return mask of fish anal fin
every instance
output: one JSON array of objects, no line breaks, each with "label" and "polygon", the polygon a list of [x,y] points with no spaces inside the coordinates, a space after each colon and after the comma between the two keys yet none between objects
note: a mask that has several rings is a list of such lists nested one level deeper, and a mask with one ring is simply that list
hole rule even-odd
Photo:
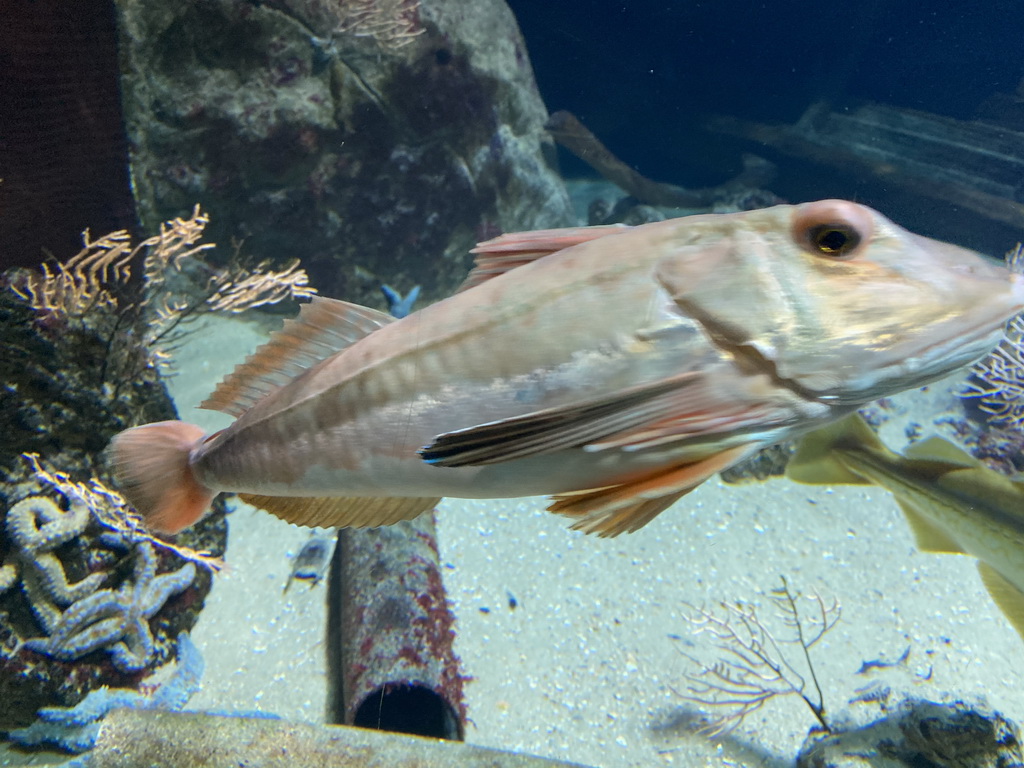
[{"label": "fish anal fin", "polygon": [[297,318],[286,321],[283,327],[218,384],[215,390],[199,407],[238,416],[271,392],[281,387],[309,368],[394,320],[389,314],[351,303],[323,297],[313,297],[309,303],[303,305]]},{"label": "fish anal fin", "polygon": [[644,526],[658,514],[716,473],[740,461],[753,451],[755,444],[745,444],[716,453],[701,460],[647,476],[632,482],[593,490],[554,496],[548,511],[575,518],[572,528],[604,537],[613,537],[625,532],[633,532]]},{"label": "fish anal fin", "polygon": [[909,503],[903,500],[898,500],[899,505],[903,511],[906,518],[914,535],[917,546],[921,551],[940,553],[967,554],[962,546],[940,528],[935,525]]},{"label": "fish anal fin", "polygon": [[994,601],[1022,638],[1024,640],[1024,592],[986,563],[979,561],[978,569],[985,587]]},{"label": "fish anal fin", "polygon": [[414,518],[437,505],[441,498],[399,497],[282,497],[243,493],[238,497],[255,507],[265,510],[286,521],[297,525],[313,527],[348,527],[361,528],[385,526]]},{"label": "fish anal fin", "polygon": [[614,225],[540,230],[505,234],[477,245],[471,252],[476,254],[474,267],[456,292],[461,292],[482,284],[488,280],[555,252],[603,237],[628,231],[630,227],[619,224]]}]

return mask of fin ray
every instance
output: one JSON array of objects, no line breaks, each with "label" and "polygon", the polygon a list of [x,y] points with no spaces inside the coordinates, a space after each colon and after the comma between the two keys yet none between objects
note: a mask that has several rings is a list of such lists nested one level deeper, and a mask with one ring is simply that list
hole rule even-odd
[{"label": "fin ray", "polygon": [[921,551],[938,553],[967,554],[961,545],[950,536],[921,513],[907,500],[897,497],[897,502],[907,519],[915,538],[916,545]]},{"label": "fin ray", "polygon": [[652,383],[648,383],[606,396],[567,405],[559,406],[438,435],[432,443],[419,451],[423,459],[436,466],[453,467],[491,464],[578,447],[593,452],[614,449],[634,451],[682,440],[736,431],[744,427],[761,428],[773,421],[774,415],[770,408],[762,406],[740,406],[730,409],[709,406],[707,388],[702,373],[687,372]]},{"label": "fin ray", "polygon": [[713,475],[743,459],[752,452],[756,445],[748,443],[721,451],[698,461],[674,467],[639,479],[633,482],[589,491],[554,496],[547,511],[576,518],[571,528],[605,537],[613,537],[625,532],[635,532],[684,495],[690,492]]},{"label": "fin ray", "polygon": [[297,525],[313,527],[344,527],[363,528],[384,526],[411,519],[434,507],[440,502],[440,498],[400,497],[287,497],[240,493],[239,498],[286,521]]},{"label": "fin ray", "polygon": [[392,317],[382,312],[348,302],[316,296],[301,308],[298,317],[285,322],[284,326],[219,383],[215,390],[199,407],[204,409],[220,411],[236,417],[243,413],[270,393],[292,380],[304,371],[392,321]]},{"label": "fin ray", "polygon": [[[638,425],[656,423],[678,413],[677,398],[680,392],[700,380],[701,374],[685,373],[673,377],[590,400],[551,408],[438,435],[431,444],[420,450],[421,458],[435,466],[454,467],[490,464],[592,444],[596,446],[611,436],[636,429]],[[700,434],[698,427],[693,433]]]},{"label": "fin ray", "polygon": [[1024,639],[1024,593],[996,570],[983,561],[979,561],[978,566],[979,573],[986,588],[993,600],[1010,622],[1020,636]]},{"label": "fin ray", "polygon": [[619,234],[630,229],[627,225],[616,224],[603,226],[581,227],[530,231],[504,234],[477,245],[471,252],[476,254],[474,267],[456,292],[462,292],[481,284],[492,278],[561,250],[609,235]]}]

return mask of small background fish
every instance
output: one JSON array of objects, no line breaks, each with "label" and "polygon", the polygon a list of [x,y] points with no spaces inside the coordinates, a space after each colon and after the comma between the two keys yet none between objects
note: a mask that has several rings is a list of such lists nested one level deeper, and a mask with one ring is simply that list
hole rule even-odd
[{"label": "small background fish", "polygon": [[326,575],[336,540],[334,536],[317,532],[313,532],[310,537],[302,546],[300,550],[294,557],[291,572],[287,580],[283,591],[287,592],[293,581],[298,580],[307,582],[311,588],[317,585]]}]

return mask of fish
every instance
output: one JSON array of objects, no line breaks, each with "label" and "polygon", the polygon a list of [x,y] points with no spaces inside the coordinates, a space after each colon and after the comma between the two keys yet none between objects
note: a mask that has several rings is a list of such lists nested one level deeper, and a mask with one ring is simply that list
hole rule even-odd
[{"label": "fish", "polygon": [[399,319],[341,300],[315,297],[216,388],[200,407],[226,412],[236,421],[213,435],[180,420],[133,427],[113,437],[108,454],[115,481],[152,531],[174,534],[200,519],[217,493],[226,492],[297,525],[331,527],[388,525],[432,509],[442,497],[483,498],[551,496],[550,511],[572,518],[574,528],[606,537],[637,530],[702,482],[762,448],[841,418],[868,401],[927,383],[981,357],[996,343],[1005,319],[1024,309],[1023,279],[974,251],[909,233],[869,207],[840,199],[735,213],[698,215],[633,226],[609,225],[505,234],[476,246],[474,267],[457,293]]},{"label": "fish", "polygon": [[291,572],[286,582],[283,592],[286,593],[294,580],[306,581],[312,587],[316,586],[323,578],[329,566],[335,543],[334,538],[314,532],[303,545],[294,559]]},{"label": "fish", "polygon": [[982,582],[999,608],[1024,640],[1024,481],[1012,479],[990,468],[954,444],[937,435],[913,444],[901,455],[887,448],[859,414],[854,414],[800,438],[785,474],[793,481],[808,484],[876,485],[892,493],[907,519],[919,549],[926,552],[965,554],[977,559]]}]

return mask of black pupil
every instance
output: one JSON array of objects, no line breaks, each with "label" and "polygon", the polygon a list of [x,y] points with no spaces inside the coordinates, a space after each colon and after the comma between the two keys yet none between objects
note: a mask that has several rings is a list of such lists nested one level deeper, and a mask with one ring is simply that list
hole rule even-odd
[{"label": "black pupil", "polygon": [[814,242],[821,252],[831,254],[840,254],[851,249],[855,242],[855,238],[847,230],[830,227],[820,229],[814,233]]}]

